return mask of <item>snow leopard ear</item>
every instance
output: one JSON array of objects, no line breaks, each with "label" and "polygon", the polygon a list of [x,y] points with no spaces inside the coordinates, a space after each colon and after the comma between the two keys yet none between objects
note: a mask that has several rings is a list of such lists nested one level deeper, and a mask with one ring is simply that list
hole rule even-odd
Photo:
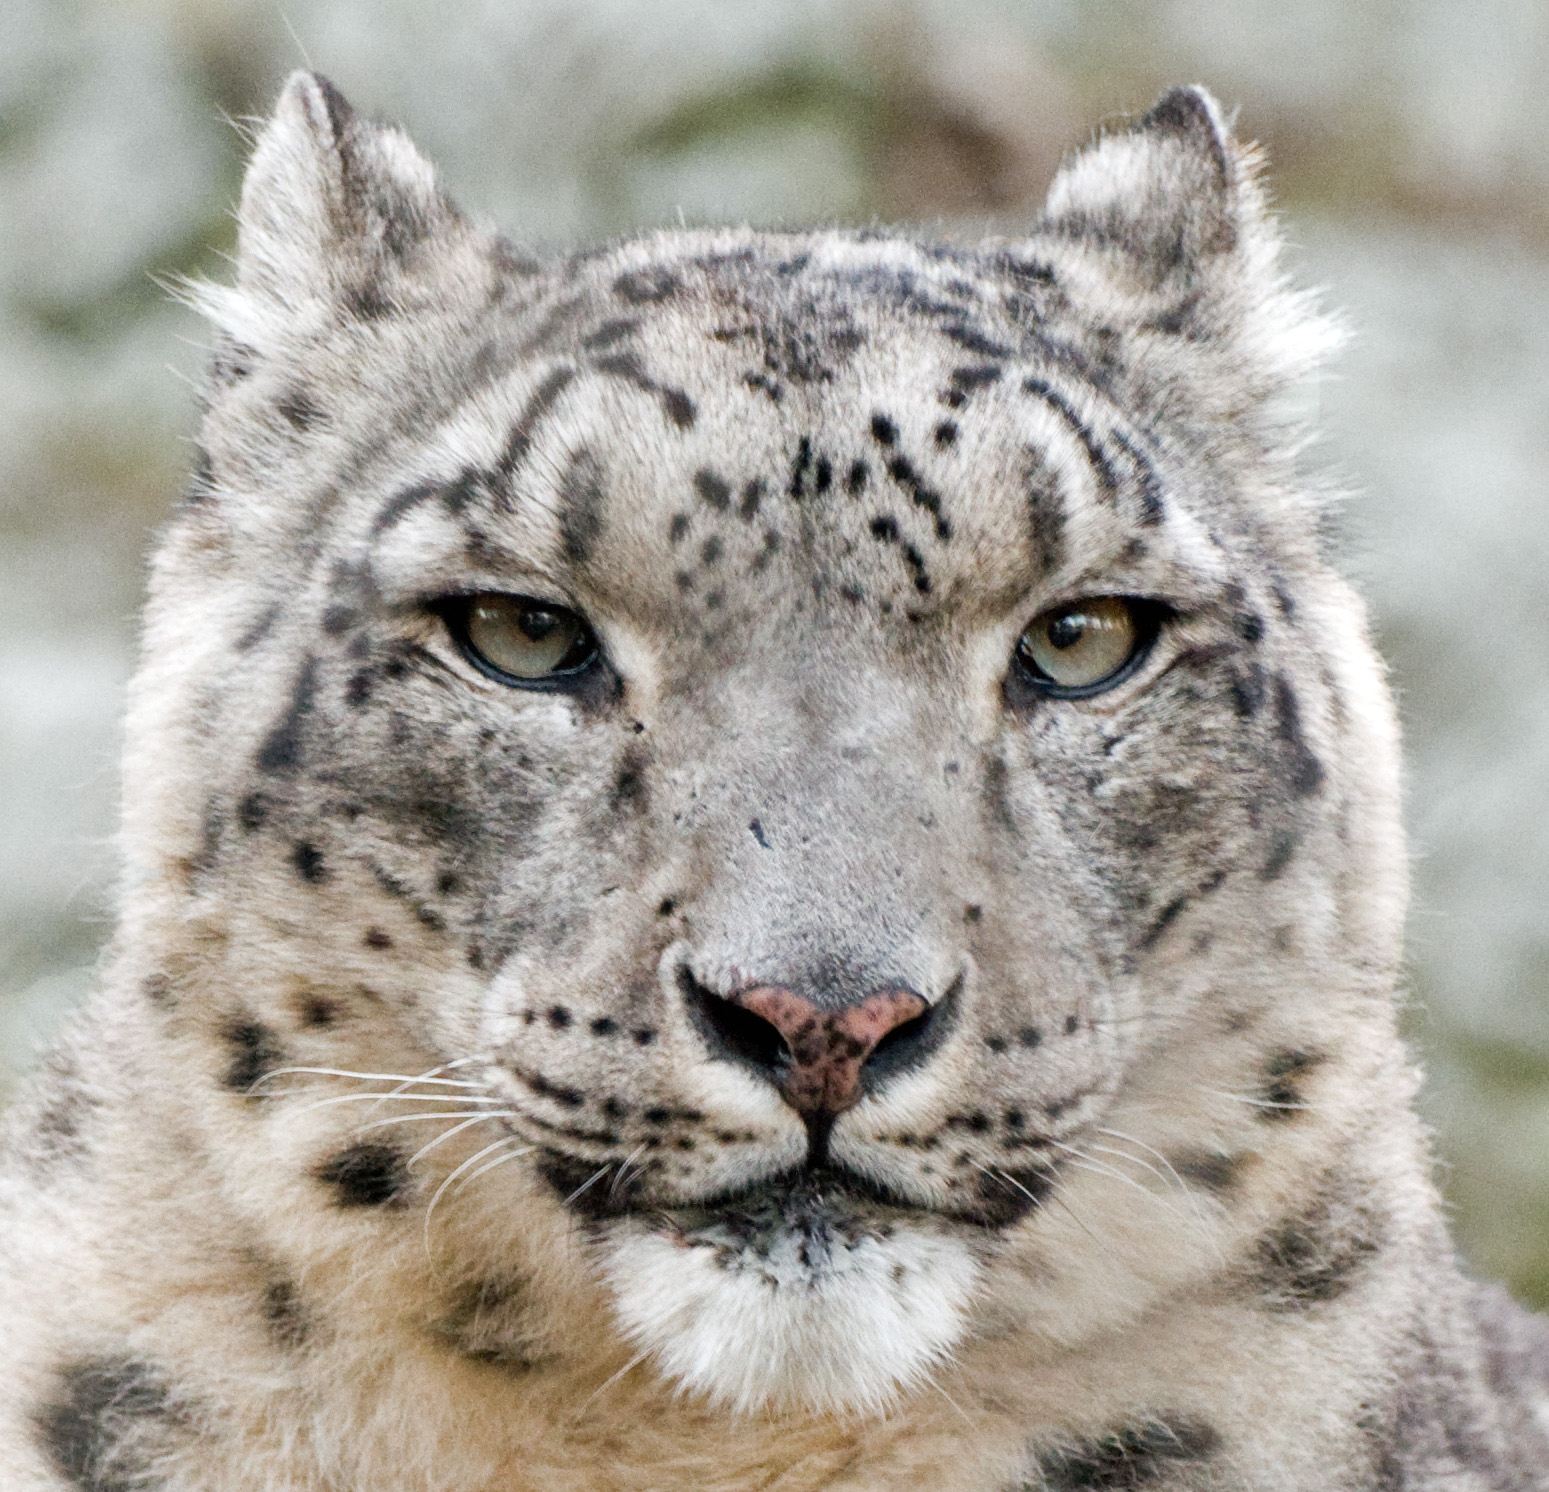
[{"label": "snow leopard ear", "polygon": [[1242,388],[1268,394],[1312,371],[1343,336],[1337,324],[1319,314],[1311,297],[1290,287],[1278,262],[1281,239],[1258,182],[1260,153],[1232,138],[1217,102],[1201,87],[1173,88],[1131,126],[1105,135],[1065,164],[1052,184],[1039,226],[1041,236],[1071,243],[1070,288],[1077,304],[1107,324],[1163,340],[1181,338],[1229,357]]},{"label": "snow leopard ear", "polygon": [[435,256],[425,251],[472,232],[461,215],[439,192],[432,167],[400,131],[361,119],[330,81],[318,74],[298,71],[289,77],[271,117],[261,131],[243,185],[239,215],[237,295],[264,321],[278,313],[287,322],[308,324],[321,317],[371,319],[412,303],[424,293],[426,276],[435,277]]},{"label": "snow leopard ear", "polygon": [[1254,158],[1231,139],[1216,101],[1201,87],[1179,87],[1168,92],[1144,116],[1122,131],[1106,134],[1063,166],[1049,190],[1041,230],[1107,250],[1133,274],[1154,286],[1177,276],[1192,277],[1241,247],[1243,230],[1264,213],[1253,179]]}]

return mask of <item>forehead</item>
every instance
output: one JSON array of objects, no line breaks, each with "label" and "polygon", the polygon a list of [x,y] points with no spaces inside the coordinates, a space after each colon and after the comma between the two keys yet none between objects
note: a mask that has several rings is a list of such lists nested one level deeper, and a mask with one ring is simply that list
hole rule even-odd
[{"label": "forehead", "polygon": [[831,235],[780,238],[677,235],[633,244],[574,262],[526,299],[506,330],[515,349],[500,376],[454,411],[441,441],[450,469],[390,498],[372,525],[393,550],[430,539],[421,509],[440,510],[439,541],[495,571],[515,565],[563,597],[681,620],[750,610],[766,618],[816,606],[912,621],[1015,608],[1030,592],[1069,583],[1083,571],[1176,564],[1188,546],[1164,517],[1169,453],[1092,377],[1058,321],[1059,296],[1051,269],[1029,258],[937,252],[902,240]]}]

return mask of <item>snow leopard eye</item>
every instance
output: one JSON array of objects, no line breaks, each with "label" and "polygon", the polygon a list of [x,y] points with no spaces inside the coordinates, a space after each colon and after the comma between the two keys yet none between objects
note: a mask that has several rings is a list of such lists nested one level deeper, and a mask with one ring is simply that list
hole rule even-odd
[{"label": "snow leopard eye", "polygon": [[1110,689],[1132,674],[1147,655],[1163,620],[1158,606],[1131,598],[1103,595],[1048,610],[1035,618],[1018,641],[1015,658],[1027,681],[1043,696],[1064,699],[1084,698]]},{"label": "snow leopard eye", "polygon": [[531,598],[495,593],[484,593],[456,599],[444,608],[448,628],[465,655],[480,670],[500,682],[518,687],[551,686],[583,672],[597,658],[598,641],[580,615],[566,608]]}]

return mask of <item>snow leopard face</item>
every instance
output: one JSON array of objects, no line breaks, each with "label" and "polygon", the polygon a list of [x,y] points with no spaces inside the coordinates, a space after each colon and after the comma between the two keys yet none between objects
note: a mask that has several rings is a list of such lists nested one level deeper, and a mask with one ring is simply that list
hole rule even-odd
[{"label": "snow leopard face", "polygon": [[[1202,94],[1182,90],[1066,166],[1036,233],[974,248],[875,233],[674,232],[539,264],[467,224],[399,134],[362,123],[320,79],[297,78],[260,142],[244,195],[239,284],[204,294],[220,330],[200,472],[161,554],[132,737],[128,813],[140,896],[176,934],[147,988],[227,1092],[231,1118],[215,1139],[252,1173],[256,1208],[309,1187],[307,1205],[349,1213],[350,1246],[370,1252],[437,1193],[466,1268],[572,1262],[659,1371],[725,1406],[875,1410],[1012,1310],[1039,1312],[1049,1331],[1131,1307],[1197,1258],[1138,1204],[1134,1249],[1157,1256],[1115,1299],[1081,1209],[1125,1205],[1084,1191],[1113,1154],[1219,1191],[1308,1109],[1330,1042],[1286,991],[1385,987],[1401,895],[1387,714],[1356,604],[1323,566],[1280,395],[1309,367],[1327,331],[1275,276],[1272,238],[1246,162]],[[327,1073],[421,1075],[422,1126],[370,1128]]]}]

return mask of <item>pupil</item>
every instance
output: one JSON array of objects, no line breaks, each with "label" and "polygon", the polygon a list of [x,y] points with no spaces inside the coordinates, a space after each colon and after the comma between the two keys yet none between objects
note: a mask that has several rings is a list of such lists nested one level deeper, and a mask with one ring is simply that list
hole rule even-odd
[{"label": "pupil", "polygon": [[521,614],[518,624],[522,632],[530,641],[540,642],[548,638],[560,625],[560,617],[554,613],[546,610],[530,609]]},{"label": "pupil", "polygon": [[1086,630],[1087,624],[1086,618],[1077,612],[1058,617],[1048,625],[1046,635],[1051,645],[1057,649],[1064,650],[1076,645],[1082,638]]}]

